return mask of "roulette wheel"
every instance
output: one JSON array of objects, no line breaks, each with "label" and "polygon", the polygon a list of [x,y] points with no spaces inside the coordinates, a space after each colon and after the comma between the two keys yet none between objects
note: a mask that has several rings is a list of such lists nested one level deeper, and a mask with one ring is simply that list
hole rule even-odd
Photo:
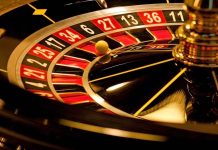
[{"label": "roulette wheel", "polygon": [[105,145],[109,147],[135,145],[167,145],[171,143],[193,143],[197,142],[215,144],[218,138],[218,126],[216,125],[218,117],[217,107],[218,109],[217,91],[218,87],[216,74],[217,62],[217,1],[185,1],[187,11],[185,11],[183,1],[178,0],[170,1],[158,0],[154,2],[150,0],[133,2],[129,1],[80,0],[76,1],[70,0],[55,1],[47,0],[13,0],[9,1],[2,0],[0,7],[0,53],[1,59],[0,63],[1,81],[0,89],[1,107],[1,119],[0,124],[1,148],[8,149],[76,149],[84,148],[88,145],[93,147]]}]

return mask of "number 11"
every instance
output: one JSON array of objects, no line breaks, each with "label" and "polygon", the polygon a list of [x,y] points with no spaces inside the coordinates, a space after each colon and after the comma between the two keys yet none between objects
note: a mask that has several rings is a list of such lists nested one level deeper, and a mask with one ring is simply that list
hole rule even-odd
[{"label": "number 11", "polygon": [[[177,21],[176,16],[174,11],[171,11],[169,14],[169,16],[171,16],[173,20],[173,22],[176,22]],[[182,11],[179,11],[177,14],[178,18],[179,16],[180,18],[179,17],[180,21],[184,22],[184,17]]]}]

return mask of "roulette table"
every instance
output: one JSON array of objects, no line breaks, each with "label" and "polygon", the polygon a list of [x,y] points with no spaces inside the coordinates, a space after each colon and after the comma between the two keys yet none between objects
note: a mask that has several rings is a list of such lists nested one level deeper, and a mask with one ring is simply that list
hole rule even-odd
[{"label": "roulette table", "polygon": [[[217,121],[218,117],[217,82],[216,72],[217,64],[216,56],[217,46],[217,32],[213,33],[209,30],[217,31],[217,1],[186,1],[186,8],[182,0],[140,0],[136,1],[126,0],[64,0],[60,1],[44,0],[1,0],[0,5],[0,95],[0,147],[4,149],[81,149],[87,146],[98,148],[124,146],[169,146],[173,143],[194,143],[203,144],[207,143],[214,144],[218,142],[218,130]],[[190,26],[187,22],[195,22],[196,32],[189,32]],[[215,16],[215,23],[209,26],[208,20]],[[203,19],[196,23],[195,14],[207,19]],[[209,42],[205,46],[205,40]],[[187,32],[183,31],[186,26]],[[181,51],[183,45],[185,50]],[[198,7],[199,2],[203,3]]]}]

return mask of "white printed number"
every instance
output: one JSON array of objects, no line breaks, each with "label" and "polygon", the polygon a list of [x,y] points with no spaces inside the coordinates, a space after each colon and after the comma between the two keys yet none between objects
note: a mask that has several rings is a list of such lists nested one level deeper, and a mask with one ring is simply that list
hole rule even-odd
[{"label": "white printed number", "polygon": [[138,21],[135,19],[133,15],[126,15],[128,16],[123,16],[122,15],[121,20],[126,22],[128,26],[134,25],[138,25]]},{"label": "white printed number", "polygon": [[158,13],[156,12],[152,12],[151,14],[149,13],[144,13],[144,15],[146,18],[146,22],[151,23],[157,22],[155,23],[161,23],[162,21],[162,20]]},{"label": "white printed number", "polygon": [[[176,13],[173,11],[172,10],[169,14],[169,16],[171,16],[173,20],[173,22],[177,22],[175,21],[179,20],[183,22],[184,22],[184,17],[182,11],[180,11],[177,13]],[[177,17],[178,15],[178,19]]]},{"label": "white printed number", "polygon": [[36,60],[28,58],[27,61],[28,62],[32,64],[34,63],[38,65],[43,67],[47,67],[47,63],[42,63]]},{"label": "white printed number", "polygon": [[78,39],[82,39],[81,38],[79,35],[75,34],[69,30],[65,30],[65,32],[60,32],[59,35],[65,37],[66,38],[71,42],[75,42],[77,38]]},{"label": "white printed number", "polygon": [[40,55],[48,59],[52,59],[55,54],[55,53],[49,50],[41,48],[42,47],[37,46],[33,51],[33,53],[38,54],[36,55]]},{"label": "white printed number", "polygon": [[98,24],[102,24],[105,31],[112,30],[112,29],[116,29],[116,28],[110,19],[111,18],[105,18],[101,20],[98,20],[97,22]]},{"label": "white printed number", "polygon": [[96,33],[91,29],[87,27],[87,26],[82,24],[82,25],[79,26],[86,32],[92,35]]}]

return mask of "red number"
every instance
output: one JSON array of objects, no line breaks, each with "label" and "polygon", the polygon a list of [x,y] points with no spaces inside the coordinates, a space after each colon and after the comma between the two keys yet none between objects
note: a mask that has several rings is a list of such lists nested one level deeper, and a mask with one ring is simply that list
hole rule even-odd
[{"label": "red number", "polygon": [[92,19],[93,24],[94,24],[103,31],[110,31],[122,28],[120,24],[114,19],[116,18],[110,17],[104,17],[106,18],[101,18],[93,20]]},{"label": "red number", "polygon": [[67,42],[71,44],[74,44],[79,41],[85,38],[85,37],[74,30],[72,28],[68,27],[69,28],[66,28],[62,30],[55,33],[54,34],[54,35]]},{"label": "red number", "polygon": [[162,12],[163,11],[148,11],[144,12],[139,12],[138,14],[141,19],[144,23],[145,24],[151,24],[164,23],[166,22],[165,18]]},{"label": "red number", "polygon": [[28,66],[22,65],[20,71],[21,76],[24,77],[35,79],[40,80],[46,80],[47,78],[47,72],[39,69]]},{"label": "red number", "polygon": [[52,60],[57,56],[58,52],[52,49],[51,49],[39,44],[37,44],[29,50],[28,54],[33,55],[39,57],[43,59],[50,60]]}]

